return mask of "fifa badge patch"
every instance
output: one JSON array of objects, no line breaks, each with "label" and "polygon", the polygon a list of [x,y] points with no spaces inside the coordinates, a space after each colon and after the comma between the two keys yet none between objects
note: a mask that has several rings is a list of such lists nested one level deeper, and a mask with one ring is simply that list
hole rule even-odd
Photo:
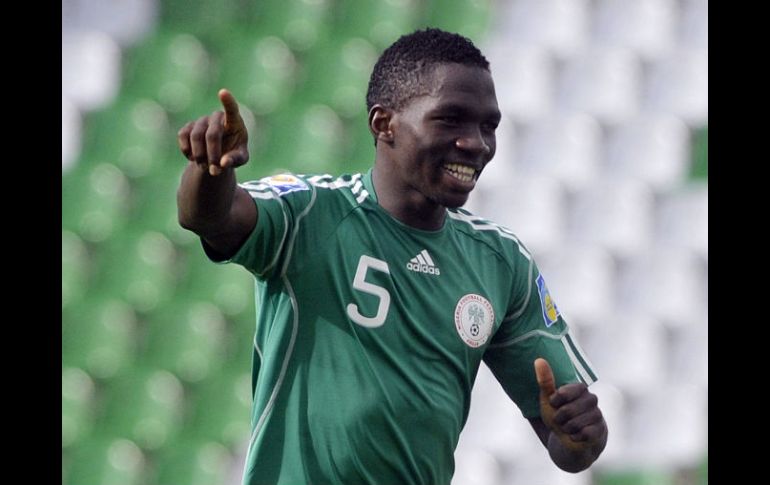
[{"label": "fifa badge patch", "polygon": [[560,314],[558,309],[545,283],[542,275],[539,275],[536,281],[541,304],[542,313],[546,326],[549,327],[556,322]]},{"label": "fifa badge patch", "polygon": [[454,318],[457,332],[463,341],[469,346],[473,348],[478,348],[486,342],[491,334],[494,322],[494,310],[490,302],[485,298],[476,294],[467,294],[460,299],[455,307]]},{"label": "fifa badge patch", "polygon": [[307,190],[309,190],[308,185],[302,180],[290,174],[281,174],[262,179],[261,181],[269,185],[275,193],[280,196],[293,192]]}]

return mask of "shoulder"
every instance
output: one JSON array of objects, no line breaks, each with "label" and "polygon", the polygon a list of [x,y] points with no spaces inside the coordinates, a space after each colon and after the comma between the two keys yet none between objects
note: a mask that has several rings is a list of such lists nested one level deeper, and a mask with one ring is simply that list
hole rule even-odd
[{"label": "shoulder", "polygon": [[487,247],[514,266],[521,264],[529,265],[532,258],[531,254],[526,247],[510,229],[485,218],[476,215],[467,210],[460,208],[448,209],[449,221],[455,230],[465,238]]}]

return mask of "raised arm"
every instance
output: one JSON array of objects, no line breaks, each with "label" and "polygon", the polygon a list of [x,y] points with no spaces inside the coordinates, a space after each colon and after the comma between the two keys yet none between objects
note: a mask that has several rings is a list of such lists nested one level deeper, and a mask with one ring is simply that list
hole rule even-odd
[{"label": "raised arm", "polygon": [[541,417],[529,419],[530,423],[547,449],[552,460],[561,470],[576,473],[586,469],[597,459],[606,446],[608,431],[607,425],[599,408],[597,397],[589,391],[585,384],[567,384],[556,389],[553,373],[546,359],[535,359],[535,372],[540,391],[540,405]]},{"label": "raised arm", "polygon": [[235,99],[229,91],[222,89],[218,94],[224,109],[186,124],[178,133],[178,143],[181,151],[190,162],[183,173],[177,197],[179,223],[183,227],[196,233],[224,259],[231,258],[245,241],[256,225],[258,214],[257,208],[246,191],[236,185],[235,168],[247,163],[249,157],[247,145],[248,134]]}]

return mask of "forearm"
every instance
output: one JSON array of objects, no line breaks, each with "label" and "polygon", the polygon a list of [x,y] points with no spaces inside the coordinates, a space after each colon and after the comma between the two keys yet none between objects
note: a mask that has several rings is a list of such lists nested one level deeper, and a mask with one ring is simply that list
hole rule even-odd
[{"label": "forearm", "polygon": [[575,473],[585,470],[598,458],[606,446],[607,438],[607,431],[606,427],[604,432],[600,439],[593,445],[582,448],[574,448],[566,446],[559,438],[556,433],[550,432],[548,437],[547,448],[552,461],[561,469],[568,472]]},{"label": "forearm", "polygon": [[181,226],[194,232],[202,237],[215,236],[227,227],[237,187],[234,169],[227,169],[217,176],[210,176],[207,169],[191,161],[184,171],[177,194],[178,214],[179,222]]}]

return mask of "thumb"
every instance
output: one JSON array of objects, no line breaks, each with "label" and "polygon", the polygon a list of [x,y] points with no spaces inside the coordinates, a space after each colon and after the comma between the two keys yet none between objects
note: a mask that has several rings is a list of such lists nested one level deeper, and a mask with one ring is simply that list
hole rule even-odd
[{"label": "thumb", "polygon": [[544,397],[547,398],[556,392],[555,379],[551,367],[545,359],[541,358],[537,358],[534,363],[537,382],[541,391],[541,401]]}]

